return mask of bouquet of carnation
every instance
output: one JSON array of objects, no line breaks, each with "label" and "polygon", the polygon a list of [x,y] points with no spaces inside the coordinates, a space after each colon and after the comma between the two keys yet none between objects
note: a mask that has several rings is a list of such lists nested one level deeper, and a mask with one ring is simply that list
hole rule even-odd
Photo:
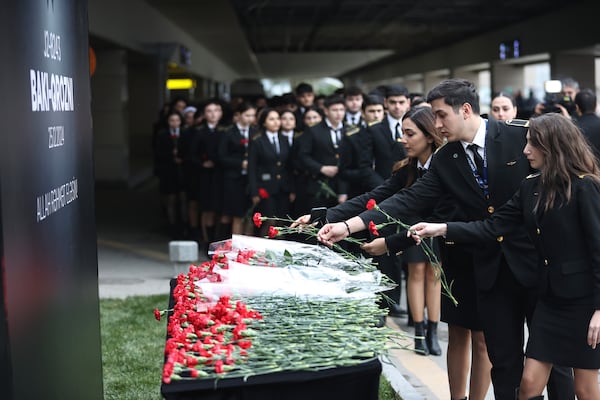
[{"label": "bouquet of carnation", "polygon": [[234,235],[231,240],[212,245],[213,257],[226,257],[228,261],[226,270],[220,270],[221,282],[212,282],[206,279],[197,282],[205,294],[216,296],[222,295],[259,296],[271,295],[278,296],[300,296],[324,299],[331,298],[373,298],[376,293],[391,289],[395,284],[365,259],[360,262],[350,260],[326,247],[282,240],[274,240],[238,235]]}]

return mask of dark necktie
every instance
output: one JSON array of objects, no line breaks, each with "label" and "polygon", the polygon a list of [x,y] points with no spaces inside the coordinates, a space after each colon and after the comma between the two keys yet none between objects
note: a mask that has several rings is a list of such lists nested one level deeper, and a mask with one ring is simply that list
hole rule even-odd
[{"label": "dark necktie", "polygon": [[276,154],[279,155],[279,144],[276,136],[273,136],[271,141]]},{"label": "dark necktie", "polygon": [[334,140],[333,141],[334,148],[337,148],[340,140],[341,140],[340,134],[340,130],[331,128],[331,130],[333,133]]},{"label": "dark necktie", "polygon": [[466,147],[473,153],[473,157],[477,171],[479,177],[483,178],[484,163],[483,160],[479,154],[478,150],[477,152],[479,146],[475,144],[471,144]]},{"label": "dark necktie", "polygon": [[420,178],[424,176],[424,175],[427,171],[427,169],[422,167],[418,167],[417,174],[418,178]]},{"label": "dark necktie", "polygon": [[401,126],[399,121],[396,125],[395,130],[395,138],[397,141],[401,139]]}]

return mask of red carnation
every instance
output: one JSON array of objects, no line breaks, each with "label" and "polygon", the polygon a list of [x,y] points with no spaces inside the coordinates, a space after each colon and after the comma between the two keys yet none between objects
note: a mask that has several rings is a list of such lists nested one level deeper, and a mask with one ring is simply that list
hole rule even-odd
[{"label": "red carnation", "polygon": [[161,319],[161,314],[159,310],[158,309],[154,309],[154,315],[157,321],[160,321]]},{"label": "red carnation", "polygon": [[249,143],[248,139],[244,138],[240,140],[240,145],[244,145],[244,146],[248,144]]},{"label": "red carnation", "polygon": [[372,221],[370,221],[368,227],[371,234],[375,236],[379,236],[379,233],[377,229],[377,225]]},{"label": "red carnation", "polygon": [[376,207],[377,204],[375,200],[374,199],[369,199],[366,205],[366,209],[368,210],[371,210]]},{"label": "red carnation", "polygon": [[269,194],[267,190],[263,188],[259,188],[258,190],[258,194],[261,199],[267,199],[269,198]]},{"label": "red carnation", "polygon": [[270,225],[268,233],[269,238],[274,238],[279,235],[279,230],[276,228]]},{"label": "red carnation", "polygon": [[258,228],[260,228],[262,224],[262,218],[261,213],[257,213],[259,212],[255,213],[253,217],[253,221],[254,225]]}]

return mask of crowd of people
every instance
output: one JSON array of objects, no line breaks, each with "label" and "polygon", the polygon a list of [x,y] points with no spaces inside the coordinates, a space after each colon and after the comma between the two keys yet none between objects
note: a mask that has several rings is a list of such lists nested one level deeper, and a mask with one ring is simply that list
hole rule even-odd
[{"label": "crowd of people", "polygon": [[[250,102],[239,99],[230,107],[215,98],[194,107],[176,99],[160,118],[153,141],[156,170],[172,237],[186,237],[204,244],[236,234],[265,235],[268,223],[257,229],[250,223],[253,212],[295,220],[295,225],[311,223],[310,209],[326,206],[328,223],[319,232],[319,240],[329,245],[353,234],[367,239],[361,250],[373,256],[382,272],[399,284],[405,265],[409,321],[415,328],[414,349],[420,354],[441,355],[436,329],[440,319],[448,323],[448,376],[451,399],[484,399],[492,381],[496,399],[538,399],[546,385],[551,399],[600,399],[597,380],[600,357],[595,345],[600,342],[600,302],[600,258],[596,254],[600,236],[595,227],[600,176],[595,155],[600,154],[600,119],[596,114],[596,95],[589,89],[580,90],[575,80],[563,81],[564,103],[539,102],[518,110],[519,98],[500,93],[492,99],[489,115],[481,115],[477,90],[471,82],[455,79],[443,81],[423,98],[400,85],[381,86],[366,95],[354,86],[318,100],[310,84],[300,83],[293,94]],[[441,263],[458,305],[443,296],[430,256],[418,244],[426,239]],[[391,227],[369,235],[369,225],[384,223],[387,217],[377,209],[366,210],[371,200],[387,213],[413,226],[408,234]],[[399,305],[401,285],[386,293],[383,305],[394,318],[407,315]],[[524,355],[524,322],[530,326],[530,338]],[[525,111],[531,120],[514,119]]]}]

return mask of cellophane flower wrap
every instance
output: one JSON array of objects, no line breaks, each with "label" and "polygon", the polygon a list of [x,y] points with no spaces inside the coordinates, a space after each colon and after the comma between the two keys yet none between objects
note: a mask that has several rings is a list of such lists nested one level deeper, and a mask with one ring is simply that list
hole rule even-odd
[{"label": "cellophane flower wrap", "polygon": [[[377,327],[376,323],[382,313],[376,303],[377,293],[393,287],[377,269],[365,259],[348,260],[326,247],[302,243],[234,235],[232,239],[211,246],[212,259],[200,265],[191,265],[188,275],[180,275],[173,295],[175,304],[170,314],[162,382],[167,384],[175,380],[238,377],[248,378],[255,375],[284,371],[313,370],[354,365],[371,360],[395,345],[399,333],[388,328]],[[154,310],[158,320],[163,312]]]}]

